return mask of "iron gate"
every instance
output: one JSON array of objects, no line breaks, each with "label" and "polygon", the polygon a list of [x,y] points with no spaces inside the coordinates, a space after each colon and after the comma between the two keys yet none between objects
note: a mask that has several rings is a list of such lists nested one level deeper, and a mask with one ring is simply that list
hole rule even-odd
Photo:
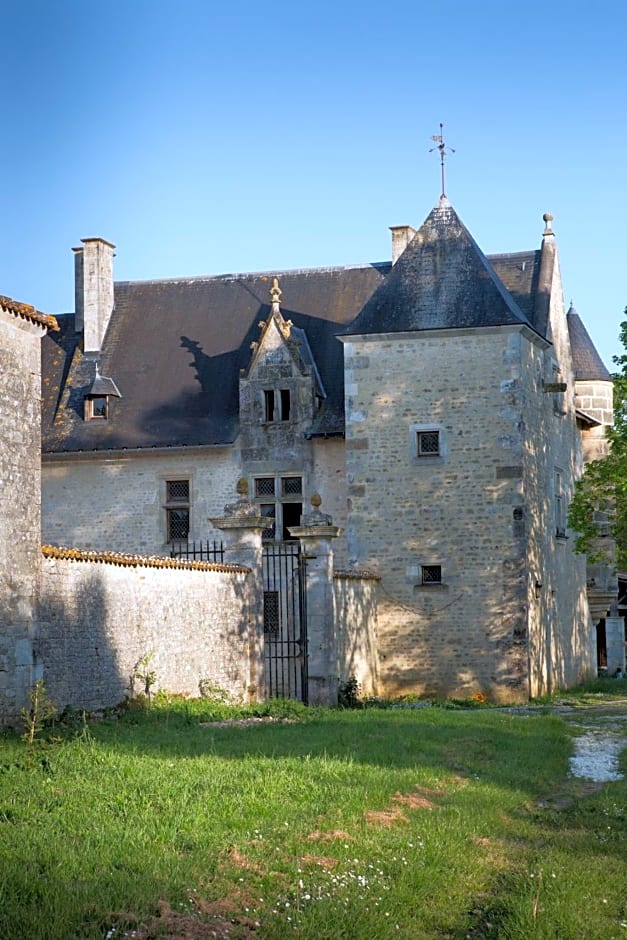
[{"label": "iron gate", "polygon": [[305,560],[297,542],[267,542],[263,548],[264,649],[265,687],[266,697],[271,698],[279,697],[297,699],[307,703],[307,642],[306,617]]}]

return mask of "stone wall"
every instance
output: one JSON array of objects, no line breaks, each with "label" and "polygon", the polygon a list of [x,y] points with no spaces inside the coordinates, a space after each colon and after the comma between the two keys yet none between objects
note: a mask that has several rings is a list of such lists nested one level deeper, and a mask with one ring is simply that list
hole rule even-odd
[{"label": "stone wall", "polygon": [[[154,670],[157,681],[153,689],[198,696],[200,680],[209,679],[240,699],[256,698],[260,665],[251,654],[255,638],[249,635],[249,613],[254,604],[250,596],[250,576],[245,568],[196,564],[194,569],[182,563],[162,568],[163,560],[142,560],[75,552],[71,558],[48,548],[43,564],[41,613],[42,625],[38,645],[47,692],[58,707],[92,710],[115,705],[129,695],[144,691],[141,680],[133,680],[134,671]],[[142,670],[137,663],[146,656],[149,662]]]},{"label": "stone wall", "polygon": [[353,572],[340,570],[335,572],[333,584],[335,621],[337,632],[338,661],[340,682],[354,676],[358,681],[361,695],[376,695],[379,690],[379,677],[377,643],[377,594],[379,579],[368,572]]},{"label": "stone wall", "polygon": [[146,554],[169,554],[166,530],[166,480],[186,479],[190,480],[190,540],[220,539],[220,533],[212,527],[208,517],[218,516],[231,496],[240,473],[233,448],[190,449],[179,451],[96,454],[57,457],[44,455],[43,468],[42,520],[44,543],[94,550],[105,550]]},{"label": "stone wall", "polygon": [[39,673],[33,646],[33,638],[37,629],[37,607],[40,565],[40,344],[44,329],[26,317],[11,312],[0,300],[0,721],[18,714],[27,703],[28,692]]},{"label": "stone wall", "polygon": [[[579,668],[589,666],[588,630],[583,563],[573,555],[569,540],[555,541],[554,471],[561,467],[567,493],[579,468],[574,415],[557,416],[554,398],[544,393],[547,345],[539,337],[516,327],[377,337],[345,343],[346,387],[346,460],[348,495],[348,563],[380,574],[379,635],[381,690],[390,695],[412,692],[466,696],[481,692],[493,699],[525,699],[559,676],[570,681]],[[416,433],[430,428],[439,433],[439,453],[435,456],[416,456]],[[536,582],[547,585],[536,618],[529,611]],[[441,583],[424,583],[425,570],[440,565]],[[538,661],[530,672],[530,648]]]},{"label": "stone wall", "polygon": [[[149,452],[51,456],[43,455],[42,536],[44,543],[75,547],[87,550],[105,550],[146,554],[169,554],[171,548],[166,539],[166,480],[190,479],[190,540],[221,539],[221,534],[208,520],[220,515],[224,506],[232,497],[236,481],[242,474],[237,447],[223,447],[181,451]],[[321,492],[325,506],[341,526],[346,519],[346,490],[344,470],[344,441],[332,439],[305,443],[309,456],[301,463],[278,452],[267,463],[259,462],[250,473],[250,492],[254,494],[254,475],[275,474],[278,466],[283,473],[299,472],[303,479],[303,502],[306,506],[312,492]],[[345,541],[339,538],[335,550],[339,564],[345,565]]]}]

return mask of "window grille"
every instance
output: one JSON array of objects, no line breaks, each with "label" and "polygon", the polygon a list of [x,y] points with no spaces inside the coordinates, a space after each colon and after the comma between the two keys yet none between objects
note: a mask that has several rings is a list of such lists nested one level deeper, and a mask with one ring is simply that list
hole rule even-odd
[{"label": "window grille", "polygon": [[274,540],[276,533],[276,506],[273,502],[269,504],[261,504],[259,508],[262,516],[266,518],[271,519],[273,524],[262,531],[262,540]]},{"label": "window grille", "polygon": [[168,541],[187,541],[189,533],[189,509],[168,509],[167,511]]},{"label": "window grille", "polygon": [[255,497],[274,496],[275,492],[275,482],[274,478],[270,477],[268,478],[258,478],[254,480],[255,490]]},{"label": "window grille", "polygon": [[273,520],[273,525],[265,529],[262,536],[265,541],[281,540],[286,541],[293,540],[288,528],[301,525],[302,509],[303,478],[295,476],[283,477],[262,477],[254,479],[254,491],[255,497],[259,502],[259,510],[262,515]]},{"label": "window grille", "polygon": [[285,477],[281,479],[282,496],[298,496],[302,495],[302,477]]},{"label": "window grille", "polygon": [[428,431],[417,431],[417,455],[420,457],[438,456],[440,452],[439,430],[430,430]]},{"label": "window grille", "polygon": [[189,502],[190,489],[189,488],[189,480],[176,480],[174,481],[167,481],[166,485],[167,495],[167,502]]},{"label": "window grille", "polygon": [[438,584],[442,582],[441,569],[441,565],[421,565],[422,580],[422,584]]},{"label": "window grille", "polygon": [[279,591],[266,591],[263,595],[263,611],[264,633],[274,635],[279,635],[280,620]]},{"label": "window grille", "polygon": [[190,480],[166,480],[166,537],[168,542],[179,542],[188,540],[190,528]]}]

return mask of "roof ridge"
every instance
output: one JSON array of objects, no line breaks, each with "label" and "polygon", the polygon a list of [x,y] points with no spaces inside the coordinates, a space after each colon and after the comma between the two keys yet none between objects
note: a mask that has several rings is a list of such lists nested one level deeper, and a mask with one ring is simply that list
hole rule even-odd
[{"label": "roof ridge", "polygon": [[115,280],[114,285],[138,284],[185,283],[197,281],[236,280],[241,278],[274,277],[280,277],[288,275],[341,271],[362,270],[373,268],[377,269],[391,267],[391,261],[382,261],[378,262],[368,262],[343,265],[332,265],[309,268],[277,269],[267,269],[262,271],[232,272],[210,275],[202,275],[180,276],[169,278],[158,278]]}]

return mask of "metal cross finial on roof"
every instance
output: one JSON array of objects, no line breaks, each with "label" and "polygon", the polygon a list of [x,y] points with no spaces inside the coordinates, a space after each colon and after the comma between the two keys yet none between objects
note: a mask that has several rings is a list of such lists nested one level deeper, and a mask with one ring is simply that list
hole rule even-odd
[{"label": "metal cross finial on roof", "polygon": [[446,197],[445,188],[445,160],[447,152],[455,153],[454,148],[449,147],[445,144],[443,136],[443,124],[440,122],[440,135],[432,135],[431,140],[435,142],[437,145],[429,150],[430,153],[437,149],[440,153],[441,173],[441,196]]}]

